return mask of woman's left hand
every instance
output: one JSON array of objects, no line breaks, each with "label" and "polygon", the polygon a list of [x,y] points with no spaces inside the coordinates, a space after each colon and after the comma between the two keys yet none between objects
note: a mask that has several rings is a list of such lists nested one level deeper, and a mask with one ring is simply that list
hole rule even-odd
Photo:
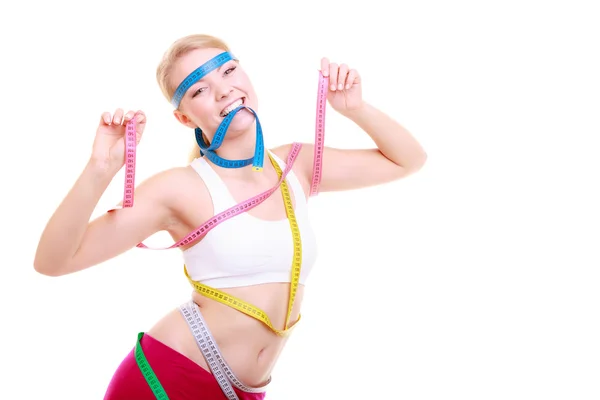
[{"label": "woman's left hand", "polygon": [[329,78],[329,85],[327,98],[331,106],[337,111],[343,115],[345,115],[361,108],[363,104],[361,85],[361,80],[358,73],[355,69],[351,69],[345,64],[330,63],[328,59],[324,57],[321,61],[321,72],[323,76]]}]

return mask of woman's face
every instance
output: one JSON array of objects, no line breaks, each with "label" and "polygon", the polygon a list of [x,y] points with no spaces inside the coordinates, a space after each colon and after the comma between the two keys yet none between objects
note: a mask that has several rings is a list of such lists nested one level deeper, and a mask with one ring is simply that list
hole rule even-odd
[{"label": "woman's face", "polygon": [[[182,99],[178,110],[174,111],[176,118],[185,125],[193,129],[199,126],[206,135],[211,141],[214,133],[227,114],[239,105],[243,104],[256,111],[257,107],[257,99],[252,85],[248,77],[237,61],[231,60],[210,72],[201,79],[189,87]],[[182,57],[176,62],[171,76],[173,87],[177,87],[187,76],[203,64],[224,51],[223,49],[213,48],[194,50]],[[255,117],[249,110],[243,109],[238,111],[231,123],[227,132],[230,138],[230,132],[242,132],[252,129]]]}]

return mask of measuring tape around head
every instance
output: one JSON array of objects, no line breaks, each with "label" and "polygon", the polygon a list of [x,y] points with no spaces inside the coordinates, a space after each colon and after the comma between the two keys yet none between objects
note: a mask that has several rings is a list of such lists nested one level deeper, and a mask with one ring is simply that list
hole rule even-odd
[{"label": "measuring tape around head", "polygon": [[[140,242],[136,247],[150,249],[170,249],[193,243],[201,238],[220,223],[239,214],[247,211],[263,202],[281,185],[287,213],[294,239],[294,255],[293,260],[291,293],[285,325],[282,330],[274,328],[265,312],[241,300],[222,292],[192,280],[184,265],[184,273],[197,292],[226,304],[240,311],[261,321],[278,335],[287,335],[289,328],[289,319],[297,287],[293,282],[298,279],[300,274],[301,254],[300,236],[291,201],[285,180],[301,147],[299,143],[294,143],[286,164],[283,174],[275,161],[269,156],[280,178],[277,184],[270,189],[254,197],[228,209],[214,216],[185,237],[169,247],[159,248],[152,248]],[[317,194],[322,168],[323,144],[326,101],[327,79],[320,74],[316,117],[313,174],[311,186],[311,194]],[[135,124],[135,118],[127,125],[126,136],[126,183],[123,207],[133,207],[133,199],[135,171],[135,147],[136,143]],[[221,143],[217,142],[216,147]]]},{"label": "measuring tape around head", "polygon": [[[181,240],[171,246],[158,249],[169,249],[192,243],[198,240],[223,221],[257,206],[267,198],[280,186],[292,232],[294,244],[294,252],[288,308],[283,329],[275,329],[265,312],[240,299],[191,279],[184,265],[184,273],[197,292],[240,311],[262,322],[278,335],[286,336],[300,319],[300,315],[290,327],[289,322],[295,298],[301,270],[301,246],[300,235],[293,207],[285,179],[290,170],[301,148],[300,144],[294,142],[283,173],[269,153],[270,159],[280,179],[274,187],[213,217]],[[255,112],[247,107],[255,115],[257,123],[257,142],[254,157],[247,160],[225,160],[217,156],[213,149],[219,147],[229,124],[234,115],[244,106],[240,106],[231,112],[219,127],[221,133],[208,147],[201,139],[201,131],[196,130],[196,138],[200,147],[211,161],[226,168],[238,168],[253,163],[253,170],[262,170],[262,164],[256,161],[264,159],[264,147],[261,127]],[[320,73],[316,115],[313,172],[309,196],[317,195],[322,171],[327,83],[328,79]],[[125,186],[122,208],[132,207],[134,202],[136,143],[136,125],[134,119],[127,124],[125,138],[126,146],[125,159],[126,157]],[[136,360],[157,398],[167,399],[166,394],[153,374],[143,355],[139,343],[136,349]],[[150,249],[152,248],[140,243],[136,247]]]},{"label": "measuring tape around head", "polygon": [[[227,210],[215,216],[194,230],[181,240],[168,247],[154,248],[147,246],[143,243],[139,243],[136,247],[150,249],[171,249],[190,244],[205,236],[208,231],[221,222],[258,205],[272,194],[286,177],[299,151],[301,144],[293,143],[288,159],[286,168],[278,183],[272,188]],[[317,196],[321,179],[323,164],[324,139],[327,87],[328,78],[319,73],[319,80],[316,111],[313,171],[310,189],[310,196]],[[125,182],[122,206],[116,206],[108,212],[123,208],[133,207],[134,201],[136,156],[136,122],[134,117],[126,126],[125,141]],[[237,161],[226,160],[220,161],[207,153],[207,157],[212,161],[236,163]],[[257,129],[257,140],[262,138]],[[247,165],[253,161],[246,161]],[[197,139],[201,140],[196,132]],[[241,167],[239,165],[229,167]],[[244,107],[240,106],[236,110]],[[257,119],[257,128],[259,124]]]},{"label": "measuring tape around head", "polygon": [[[254,171],[261,171],[263,167],[264,151],[264,146],[260,122],[254,110],[242,104],[227,114],[216,131],[211,144],[207,145],[204,141],[201,130],[198,126],[195,130],[196,140],[200,148],[200,156],[205,155],[215,164],[225,168],[240,168],[252,163]],[[243,160],[227,160],[222,158],[215,152],[221,145],[231,121],[237,112],[241,110],[243,107],[254,114],[256,121],[256,133],[255,152],[253,157]],[[206,62],[189,74],[177,87],[171,100],[174,107],[178,109],[182,99],[186,93],[194,84],[217,68],[222,67],[226,62],[238,59],[228,51],[224,51]]]}]

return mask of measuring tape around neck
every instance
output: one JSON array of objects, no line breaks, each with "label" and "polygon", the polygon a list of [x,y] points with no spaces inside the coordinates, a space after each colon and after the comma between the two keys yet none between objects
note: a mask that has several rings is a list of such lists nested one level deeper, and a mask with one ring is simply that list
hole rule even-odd
[{"label": "measuring tape around neck", "polygon": [[[200,148],[200,155],[206,155],[209,160],[220,167],[229,168],[240,168],[252,164],[254,172],[263,170],[264,150],[264,145],[262,129],[256,112],[250,108],[242,105],[230,112],[221,123],[218,128],[210,145],[206,145],[202,136],[202,132],[200,128],[195,128],[195,134],[197,143]],[[221,146],[227,130],[234,116],[242,109],[246,109],[254,114],[256,122],[256,140],[254,156],[250,158],[241,160],[228,160],[221,157],[216,154],[215,150]]]},{"label": "measuring tape around neck", "polygon": [[[272,194],[283,181],[291,169],[293,163],[300,150],[301,144],[293,143],[283,174],[275,186],[264,192],[216,215],[195,229],[182,239],[170,246],[157,248],[148,246],[141,242],[135,247],[158,250],[171,249],[190,244],[205,236],[210,230],[223,221],[257,206]],[[315,136],[313,170],[309,196],[317,195],[321,179],[323,163],[324,139],[327,89],[328,78],[319,73],[319,81],[317,97],[317,108],[315,126]],[[122,206],[116,206],[108,211],[109,212],[119,209],[133,207],[134,201],[136,157],[136,122],[134,117],[126,126],[125,141],[125,180]],[[262,128],[260,136],[257,129],[257,139],[262,139]],[[207,155],[210,161],[211,156]],[[257,118],[257,128],[259,123]]]},{"label": "measuring tape around neck", "polygon": [[[191,279],[184,265],[184,272],[189,281],[197,292],[240,311],[262,322],[279,336],[287,336],[300,318],[290,325],[290,318],[300,277],[302,256],[300,235],[289,191],[285,179],[301,149],[301,144],[294,142],[283,172],[269,153],[269,157],[279,177],[277,184],[270,189],[214,216],[184,238],[171,246],[157,249],[169,249],[192,243],[198,240],[223,221],[254,208],[268,198],[280,185],[287,215],[291,227],[294,246],[289,300],[283,329],[276,329],[265,312],[240,299]],[[320,72],[317,102],[313,172],[309,196],[317,195],[322,172],[327,84],[328,80]],[[136,148],[136,126],[135,118],[127,124],[125,138],[125,182],[123,206],[112,209],[132,207],[134,203]],[[157,399],[169,399],[154,374],[144,355],[139,341],[141,338],[140,333],[136,347],[136,361]],[[257,123],[257,142],[256,149],[262,148],[262,130],[255,112],[251,110],[255,115]],[[258,169],[257,150],[254,157],[247,160],[235,160],[232,162],[252,162],[254,170]],[[210,146],[205,146],[206,154],[210,161],[221,159],[212,156]],[[218,140],[222,141],[227,128],[226,126]],[[150,249],[152,248],[140,243],[136,247]],[[201,132],[196,131],[197,139],[201,138]],[[242,106],[233,111],[238,112]],[[221,144],[217,141],[215,147]],[[265,157],[261,155],[260,162]]]}]

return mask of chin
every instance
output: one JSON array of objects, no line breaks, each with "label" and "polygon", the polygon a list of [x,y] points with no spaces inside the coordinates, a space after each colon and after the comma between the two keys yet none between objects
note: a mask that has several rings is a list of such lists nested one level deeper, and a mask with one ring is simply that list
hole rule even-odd
[{"label": "chin", "polygon": [[228,131],[244,131],[252,128],[255,122],[255,117],[253,113],[249,110],[243,109],[238,112],[233,119],[230,124]]}]

